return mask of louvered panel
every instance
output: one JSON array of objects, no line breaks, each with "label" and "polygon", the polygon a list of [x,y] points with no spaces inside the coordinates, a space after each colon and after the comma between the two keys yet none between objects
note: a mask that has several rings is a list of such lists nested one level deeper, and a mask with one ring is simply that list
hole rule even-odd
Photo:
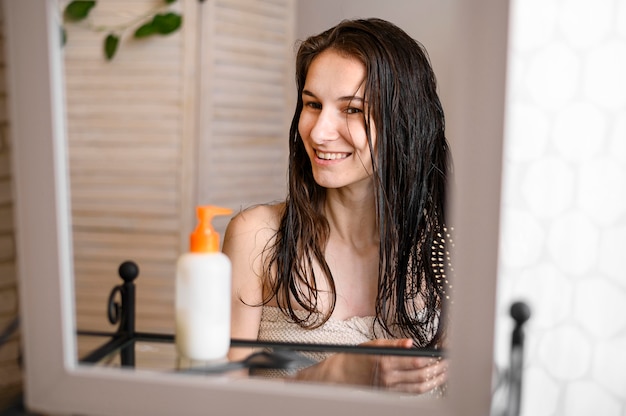
[{"label": "louvered panel", "polygon": [[139,213],[143,215],[171,215],[172,211],[177,210],[178,205],[178,201],[173,198],[168,200],[159,194],[157,200],[151,200],[141,196],[126,198],[118,196],[106,198],[93,192],[86,195],[79,193],[72,197],[74,204],[72,211],[75,215],[79,215],[81,210],[87,214],[85,211],[113,213]]},{"label": "louvered panel", "polygon": [[[68,83],[68,88],[76,88],[89,85],[96,88],[99,84],[104,94],[100,99],[106,99],[106,93],[110,90],[126,91],[129,93],[138,90],[158,88],[163,85],[172,87],[172,82],[181,82],[180,76],[176,74],[168,74],[169,69],[165,68],[165,73],[146,74],[142,75],[140,74],[135,75],[126,73],[121,71],[101,71],[96,73],[85,75],[86,74],[75,75],[75,79]],[[79,65],[80,61],[74,64]],[[117,102],[123,105],[123,102]],[[101,78],[106,75],[105,79]]]},{"label": "louvered panel", "polygon": [[[10,177],[11,173],[10,153],[4,149],[0,149],[0,177]],[[0,137],[8,137],[8,135],[5,135],[0,132]],[[3,143],[2,146],[7,146],[8,149],[8,144]],[[2,114],[0,111],[0,121],[2,118]],[[4,101],[4,99],[0,99],[0,103]],[[1,124],[0,128],[2,128]]]},{"label": "louvered panel", "polygon": [[[161,290],[154,286],[142,286],[139,282],[136,289],[139,289],[136,295],[142,299],[150,299],[150,302],[141,303],[137,303],[137,307],[147,316],[166,315],[171,315],[173,310],[169,309],[170,305],[173,305],[173,300],[171,296],[167,296],[168,292]],[[86,287],[82,287],[84,299],[87,300],[90,306],[84,309],[88,312],[95,315],[103,310],[107,310],[101,306],[108,304],[108,296],[103,297],[102,292],[108,295],[113,287],[96,286]],[[175,279],[172,274],[172,281]]]},{"label": "louvered panel", "polygon": [[[125,57],[124,72],[131,75],[171,73],[175,75],[179,73],[180,62],[173,60],[165,60],[159,63],[158,67],[155,67],[154,63],[149,60],[144,59],[131,59]],[[102,56],[97,59],[90,60],[80,56],[80,68],[76,68],[72,66],[65,71],[66,75],[72,78],[82,75],[87,75],[102,72],[103,68]],[[176,55],[180,55],[180,51],[176,50],[169,51],[165,54],[162,50],[163,45],[159,42],[158,51],[152,51],[150,55],[157,56],[161,53],[163,56]],[[68,57],[66,55],[65,64],[72,64],[72,60],[78,60],[72,56]],[[102,35],[97,35],[95,39],[90,40],[90,45],[102,39]],[[72,42],[79,42],[83,39],[72,39]],[[114,68],[106,68],[110,71]],[[132,53],[134,58],[136,54]]]},{"label": "louvered panel", "polygon": [[[150,313],[146,320],[138,310],[137,329],[149,331],[172,325],[171,311],[162,306],[172,303],[173,286],[171,277],[179,252],[182,197],[184,186],[181,182],[183,140],[193,140],[192,136],[185,136],[186,82],[184,64],[186,57],[182,31],[167,36],[136,40],[131,38],[132,30],[122,36],[116,56],[108,63],[103,58],[102,45],[106,32],[95,33],[78,25],[68,25],[68,39],[65,49],[69,153],[71,181],[77,310],[77,324],[84,329],[111,329],[106,317],[105,303],[112,288],[122,282],[116,272],[121,262],[133,259],[140,267],[138,304],[158,304],[159,313]],[[152,0],[114,1],[99,2],[90,16],[94,25],[119,24],[146,13],[158,3]]]},{"label": "louvered panel", "polygon": [[[202,175],[201,195],[205,201],[216,201],[236,209],[258,203],[273,201],[284,197],[286,170],[288,130],[291,109],[287,105],[289,79],[293,77],[290,63],[293,43],[291,20],[294,5],[289,1],[217,0],[216,4],[215,31],[212,42],[214,57],[210,83],[212,99],[212,122],[209,127],[211,141],[206,145],[201,166],[206,164],[207,175]],[[212,179],[218,174],[223,180]]]},{"label": "louvered panel", "polygon": [[113,186],[106,186],[90,184],[83,186],[73,183],[72,198],[96,201],[100,201],[104,203],[108,201],[131,201],[139,199],[144,203],[149,204],[162,203],[166,204],[174,200],[178,197],[178,193],[167,184],[163,186],[153,186],[151,187],[134,184],[131,186],[123,186],[119,185]]},{"label": "louvered panel", "polygon": [[[156,179],[162,178],[167,181],[176,173],[173,166],[168,169],[168,166],[164,165],[159,169],[151,164],[133,163],[127,163],[125,164],[117,163],[115,167],[116,171],[113,173],[106,171],[108,165],[102,162],[98,163],[94,162],[90,164],[77,161],[74,164],[81,169],[83,174],[81,179],[87,180],[93,177],[101,178],[105,175],[109,176],[112,180],[116,180],[123,184],[128,182],[128,176],[131,175],[140,179],[147,176],[151,176]],[[93,182],[93,186],[97,186],[97,182]]]},{"label": "louvered panel", "polygon": [[[246,28],[248,36],[243,36],[245,33],[238,37],[225,34],[215,40],[215,46],[217,50],[228,51],[234,54],[238,54],[252,56],[271,57],[279,60],[284,57],[284,46],[280,43],[274,43],[282,38],[277,35],[267,39],[259,39],[258,34]],[[237,28],[234,27],[229,29],[229,33]],[[242,32],[244,31],[242,27]]]},{"label": "louvered panel", "polygon": [[[114,85],[101,82],[94,76],[89,76],[83,75],[75,81],[67,80],[67,87],[75,89],[76,94],[67,97],[69,104],[77,97],[82,98],[84,103],[93,103],[93,95],[101,91],[106,92],[106,96],[100,99],[108,99],[112,101],[121,99],[130,98],[135,101],[144,102],[154,102],[154,100],[172,99],[172,94],[178,91],[176,85],[164,84],[155,89],[153,84],[158,83],[159,79],[167,79],[162,73],[160,78],[154,75],[148,78],[151,82],[140,82],[133,79],[120,80],[118,84]],[[143,95],[135,95],[140,91]]]},{"label": "louvered panel", "polygon": [[[102,48],[95,50],[96,54],[94,54],[93,44],[102,46],[105,38],[108,33],[114,32],[120,36],[120,42],[118,53],[127,50],[131,51],[123,61],[136,62],[147,56],[152,57],[155,53],[166,55],[180,53],[179,44],[180,39],[176,35],[160,37],[159,43],[155,45],[154,38],[136,39],[132,37],[132,29],[120,35],[119,31],[107,31],[97,32],[84,29],[79,26],[66,27],[67,35],[67,42],[64,47],[66,52],[73,52],[66,62],[70,62],[78,57],[79,60],[85,59],[89,60],[102,59],[102,55],[98,56],[97,53],[103,54]],[[96,10],[100,11],[100,4]],[[99,13],[94,13],[95,17]]]},{"label": "louvered panel", "polygon": [[[94,279],[83,281],[76,287],[81,289],[85,296],[89,296],[96,302],[106,301],[108,299],[102,296],[102,293],[107,293],[111,291],[114,286],[121,283],[121,280],[114,273],[110,273],[110,280],[102,278],[100,279]],[[172,279],[174,279],[174,273],[164,273],[163,278],[155,279],[150,283],[150,289],[160,294],[160,299],[157,294],[157,299],[164,301],[169,301],[171,297],[167,296],[166,292],[160,289],[170,288]],[[142,280],[136,280],[137,286],[143,289]],[[114,280],[117,278],[117,282]]]},{"label": "louvered panel", "polygon": [[177,246],[178,240],[178,235],[138,232],[94,231],[82,230],[74,230],[74,252],[76,256],[81,257],[107,259],[115,260],[128,258],[135,259],[138,263],[140,259],[169,259],[175,261],[179,253]]},{"label": "louvered panel", "polygon": [[[77,143],[73,146],[71,151],[72,155],[83,160],[88,160],[90,161],[115,158],[116,162],[121,158],[130,160],[139,159],[146,161],[153,161],[157,163],[170,163],[176,159],[176,153],[177,149],[174,145],[160,147],[145,145],[135,145],[132,141],[132,137],[129,137],[128,142],[125,146],[107,146],[107,143],[100,143],[100,146],[93,146],[93,142],[86,146]],[[115,115],[110,118],[117,120],[117,116]]]},{"label": "louvered panel", "polygon": [[[164,290],[158,290],[153,286],[146,286],[139,283],[136,287],[137,309],[137,315],[143,319],[153,319],[158,316],[163,320],[162,325],[171,325],[173,322],[172,317],[174,310],[174,302],[171,296],[167,296],[168,292]],[[112,287],[96,286],[79,286],[82,293],[86,305],[83,309],[84,313],[94,317],[100,316],[101,322],[108,326],[107,317],[107,306],[110,293],[117,284],[113,283]],[[119,294],[115,294],[116,298],[115,301],[119,302]],[[175,275],[171,275],[171,282],[175,280]],[[81,329],[89,329],[83,326]]]},{"label": "louvered panel", "polygon": [[[111,120],[99,119],[88,120],[74,119],[68,127],[68,139],[72,141],[84,134],[88,134],[94,131],[101,133],[116,134],[126,134],[129,138],[135,134],[156,134],[154,135],[164,134],[171,135],[180,134],[180,126],[170,121],[163,121],[156,119],[149,120],[137,119],[132,119],[116,120],[113,124]],[[71,143],[70,144],[70,152],[71,150]]]},{"label": "louvered panel", "polygon": [[[222,65],[227,64],[251,67],[255,67],[259,66],[264,67],[274,67],[278,68],[284,62],[278,57],[259,55],[235,54],[231,51],[227,50],[222,50],[216,49],[214,53],[214,57],[216,64]],[[259,87],[263,87],[265,85],[256,83],[255,80],[241,80],[242,82],[246,82],[250,84],[255,84]]]},{"label": "louvered panel", "polygon": [[[12,183],[11,153],[12,147],[10,143],[9,132],[12,121],[9,117],[7,105],[7,88],[5,52],[4,26],[5,22],[3,14],[4,8],[0,7],[0,330],[7,328],[18,316],[18,297],[15,243],[15,231],[13,203],[15,190]],[[23,390],[23,383],[21,359],[22,344],[20,330],[3,340],[3,344],[0,348],[0,403],[9,403],[19,398]]]},{"label": "louvered panel", "polygon": [[[134,176],[131,183],[118,172],[108,175],[104,171],[102,175],[95,169],[87,170],[87,166],[86,162],[83,171],[84,175],[73,179],[71,182],[73,189],[79,191],[83,190],[86,191],[93,187],[93,189],[102,189],[103,191],[121,189],[126,189],[140,192],[144,191],[149,192],[153,192],[158,191],[167,192],[171,195],[172,190],[178,183],[175,178],[170,177],[167,171],[159,171],[159,175],[152,175],[147,172],[139,171],[140,174]],[[141,196],[136,193],[135,197]]]},{"label": "louvered panel", "polygon": [[274,68],[268,68],[256,66],[244,67],[239,63],[235,62],[231,64],[225,62],[224,64],[216,68],[214,72],[215,76],[218,79],[232,80],[253,81],[264,83],[270,83],[279,86],[284,80],[285,74],[279,72]]},{"label": "louvered panel", "polygon": [[75,89],[71,97],[67,97],[68,106],[83,105],[91,105],[93,102],[93,97],[101,91],[106,91],[106,99],[113,103],[119,103],[123,101],[126,105],[131,105],[141,103],[167,103],[176,99],[173,97],[178,89],[172,86],[164,85],[159,88],[146,87],[138,88],[136,84],[127,85],[123,88],[113,88],[109,85],[89,85],[82,83],[71,86]]},{"label": "louvered panel", "polygon": [[[212,148],[216,150],[222,149],[225,151],[232,150],[233,146],[239,147],[253,145],[260,145],[267,149],[276,146],[276,136],[266,136],[258,135],[254,136],[248,135],[226,134],[222,134],[220,135],[215,135]],[[287,155],[281,154],[282,157]]]},{"label": "louvered panel", "polygon": [[222,134],[226,136],[235,135],[239,136],[248,134],[252,137],[256,137],[260,136],[265,137],[277,137],[280,135],[288,136],[284,131],[284,127],[279,124],[271,123],[248,122],[244,123],[236,123],[238,118],[232,118],[234,119],[222,121],[222,120],[214,122],[214,132],[216,136]]},{"label": "louvered panel", "polygon": [[[216,90],[214,93],[215,100],[220,101],[220,107],[216,109],[215,116],[215,121],[241,119],[256,115],[261,108],[266,115],[271,117],[271,121],[284,119],[285,115],[279,112],[284,109],[284,99],[275,96],[277,92],[265,93],[260,93],[255,91],[239,89],[226,90],[224,85],[224,89]],[[267,86],[272,86],[276,89],[279,86],[268,82]]]},{"label": "louvered panel", "polygon": [[12,234],[14,231],[14,226],[13,222],[14,212],[12,204],[8,204],[6,205],[0,205],[0,234]]},{"label": "louvered panel", "polygon": [[[277,31],[271,27],[267,28],[244,25],[238,22],[219,21],[216,25],[216,30],[224,36],[228,36],[234,39],[253,39],[259,41],[266,42],[281,43],[284,39],[284,32]],[[283,58],[280,55],[278,59]]]},{"label": "louvered panel", "polygon": [[[80,144],[87,146],[113,145],[118,146],[145,147],[157,147],[161,148],[165,147],[169,148],[173,151],[177,151],[176,140],[178,136],[176,134],[164,132],[154,133],[144,131],[140,131],[132,134],[132,142],[127,131],[104,131],[84,130],[82,131],[73,126],[72,130],[73,134],[80,134]],[[174,126],[171,127],[174,131]]]},{"label": "louvered panel", "polygon": [[280,30],[285,26],[287,9],[284,5],[277,5],[274,8],[271,4],[255,1],[248,1],[225,0],[215,2],[219,12],[219,19],[216,21],[235,22],[250,27],[266,28],[269,30]]},{"label": "louvered panel", "polygon": [[177,101],[172,101],[168,103],[145,101],[146,102],[139,101],[132,103],[115,99],[107,102],[103,102],[93,105],[83,104],[79,106],[72,106],[67,113],[68,117],[82,118],[86,120],[93,119],[105,118],[126,119],[124,118],[153,120],[158,117],[162,121],[178,121],[176,116],[181,104]]},{"label": "louvered panel", "polygon": [[[252,80],[234,80],[222,79],[219,84],[214,86],[214,94],[224,94],[224,92],[234,92],[241,91],[250,96],[256,96],[260,98],[269,98],[279,103],[283,108],[285,103],[282,103],[275,97],[277,85],[282,88],[282,84],[262,83]],[[264,100],[256,103],[255,108],[260,111],[266,108],[266,104]],[[215,97],[219,98],[220,103],[224,103],[228,97],[217,95]],[[216,109],[216,113],[218,116],[221,107]]]},{"label": "louvered panel", "polygon": [[[105,277],[115,284],[123,283],[118,274],[118,269],[120,264],[129,258],[121,258],[113,260],[103,260],[91,258],[83,260],[77,259],[74,264],[75,269],[85,274],[85,278],[79,284],[88,286],[92,284],[98,284],[102,280],[93,278],[93,275],[97,272],[102,272]],[[169,285],[168,280],[172,278],[173,268],[169,260],[163,259],[159,259],[148,263],[142,263],[139,267],[139,274],[137,282],[139,284],[144,285],[144,277],[149,276],[151,283],[160,287],[163,285]],[[107,283],[109,290],[114,286]]]},{"label": "louvered panel", "polygon": [[73,65],[85,61],[91,64],[103,63],[107,66],[102,69],[114,73],[123,69],[125,65],[130,65],[132,70],[132,65],[141,61],[145,62],[155,58],[166,58],[170,56],[181,58],[181,52],[177,44],[180,40],[179,35],[175,33],[171,36],[140,40],[135,40],[124,35],[121,39],[113,62],[103,62],[104,58],[103,46],[104,40],[107,34],[91,35],[78,28],[70,27],[67,33],[68,38],[67,43],[64,47],[64,53],[70,57],[65,62]]},{"label": "louvered panel", "polygon": [[[222,120],[226,122],[238,121],[247,123],[249,122],[256,123],[260,123],[272,125],[277,125],[279,129],[283,128],[284,115],[283,117],[275,110],[268,106],[248,108],[235,107],[236,103],[231,107],[222,106],[215,111],[215,121],[218,122]],[[278,100],[277,101],[277,106],[279,105]],[[230,137],[234,136],[230,133]]]},{"label": "louvered panel", "polygon": [[[174,326],[172,318],[173,305],[170,309],[161,307],[162,311],[157,314],[145,313],[140,310],[136,312],[136,325],[139,331],[145,332],[145,328],[150,328],[150,332],[169,334],[174,334]],[[77,318],[76,325],[79,330],[106,331],[113,332],[117,329],[118,324],[114,325],[110,324],[106,314],[105,305],[102,310],[90,312],[84,312]],[[144,304],[150,302],[150,299],[145,299],[138,297],[136,302]]]},{"label": "louvered panel", "polygon": [[[102,169],[104,172],[109,171],[114,175],[115,169],[131,169],[151,166],[156,169],[159,165],[163,171],[175,170],[180,162],[180,156],[175,149],[166,148],[162,149],[148,146],[144,146],[132,148],[127,148],[127,146],[121,146],[114,148],[105,145],[86,147],[81,145],[70,151],[70,160],[73,164],[71,169],[79,169],[83,167],[88,171],[92,171],[96,169]],[[133,185],[132,181],[127,180],[126,183],[132,189]],[[132,140],[131,136],[128,140]]]},{"label": "louvered panel", "polygon": [[8,287],[12,287],[16,285],[17,275],[16,267],[13,259],[10,261],[4,261],[0,262],[0,288],[4,289]]},{"label": "louvered panel", "polygon": [[[101,45],[105,34],[85,33],[79,37],[80,29],[72,27],[65,47],[67,83],[73,220],[78,324],[80,328],[111,330],[104,309],[110,290],[121,282],[116,269],[123,260],[133,260],[139,264],[140,274],[137,283],[137,329],[173,333],[173,290],[176,261],[180,252],[180,241],[186,242],[188,227],[183,219],[195,216],[192,209],[180,212],[185,200],[194,197],[193,203],[210,203],[239,209],[250,204],[278,199],[284,195],[288,125],[292,110],[286,104],[288,80],[292,78],[291,70],[293,5],[291,0],[216,0],[204,6],[213,13],[203,24],[216,23],[203,31],[208,35],[195,47],[189,33],[139,41],[123,35],[116,57],[110,62],[103,62]],[[181,178],[190,176],[194,168],[183,164],[196,156],[188,115],[193,111],[192,96],[196,90],[204,91],[200,99],[210,104],[200,115],[202,140],[197,170],[198,196],[185,191]],[[129,16],[144,12],[156,3],[152,0],[114,1],[98,2],[94,23],[120,22],[120,9]],[[196,69],[189,53],[207,53],[201,73],[209,74],[208,88],[188,83]],[[214,225],[222,232],[229,218],[217,218]],[[175,6],[183,8],[194,3],[188,0]],[[185,18],[184,26],[195,24],[194,19]]]}]

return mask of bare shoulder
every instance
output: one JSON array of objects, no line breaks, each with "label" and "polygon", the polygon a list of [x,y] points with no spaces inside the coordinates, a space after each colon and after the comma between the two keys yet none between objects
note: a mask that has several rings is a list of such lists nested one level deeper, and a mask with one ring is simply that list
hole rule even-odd
[{"label": "bare shoulder", "polygon": [[227,227],[224,239],[224,251],[234,256],[241,250],[250,254],[258,254],[263,250],[275,235],[279,225],[283,210],[284,204],[266,204],[264,205],[258,205],[244,210],[235,215],[230,221]]},{"label": "bare shoulder", "polygon": [[240,234],[260,233],[268,233],[275,234],[278,228],[284,207],[284,204],[270,204],[258,205],[245,209],[234,216],[229,223],[227,228],[226,235],[232,238]]},{"label": "bare shoulder", "polygon": [[232,264],[232,284],[233,294],[236,294],[234,305],[240,305],[239,299],[245,299],[248,304],[259,304],[262,300],[262,277],[264,273],[264,254],[274,241],[282,213],[282,204],[278,205],[260,205],[244,210],[233,217],[226,228],[222,252],[228,256]]}]

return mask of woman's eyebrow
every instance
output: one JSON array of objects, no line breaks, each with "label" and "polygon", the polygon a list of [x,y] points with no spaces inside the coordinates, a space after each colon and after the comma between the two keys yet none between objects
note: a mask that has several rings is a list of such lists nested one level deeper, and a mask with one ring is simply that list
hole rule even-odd
[{"label": "woman's eyebrow", "polygon": [[[342,96],[337,99],[337,101],[359,102],[361,103],[365,101],[362,97],[355,95],[351,95],[349,96]],[[303,90],[302,93],[303,96],[308,96],[313,98],[317,98],[315,94],[312,92],[308,90]]]},{"label": "woman's eyebrow", "polygon": [[364,101],[364,99],[363,98],[359,96],[354,95],[352,96],[347,96],[339,97],[337,101],[342,101],[355,102],[363,103]]}]

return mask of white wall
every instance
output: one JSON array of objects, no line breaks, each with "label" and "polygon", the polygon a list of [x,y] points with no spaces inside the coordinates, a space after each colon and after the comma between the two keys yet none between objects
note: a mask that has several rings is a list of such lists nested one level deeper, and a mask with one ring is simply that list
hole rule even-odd
[{"label": "white wall", "polygon": [[522,414],[528,416],[585,415],[626,416],[626,2],[619,0],[513,0],[511,30],[503,193],[503,208],[497,342],[497,355],[500,363],[507,359],[510,325],[507,308],[514,299],[526,299],[534,310],[527,329],[527,349]]},{"label": "white wall", "polygon": [[[619,0],[511,0],[511,26],[502,214],[501,253],[497,313],[496,361],[501,365],[507,365],[511,325],[508,311],[511,303],[517,299],[527,300],[534,314],[526,328],[527,351],[522,413],[529,416],[626,415],[626,163],[626,2]],[[300,39],[325,29],[343,18],[380,16],[397,24],[425,45],[431,56],[445,108],[449,90],[455,86],[447,71],[454,63],[455,50],[450,38],[458,13],[444,1],[315,0],[298,2],[298,20],[296,37]]]}]

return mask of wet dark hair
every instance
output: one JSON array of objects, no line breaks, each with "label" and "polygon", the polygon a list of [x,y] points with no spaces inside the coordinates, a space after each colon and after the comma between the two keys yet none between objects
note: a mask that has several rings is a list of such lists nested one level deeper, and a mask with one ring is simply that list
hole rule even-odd
[{"label": "wet dark hair", "polygon": [[[440,345],[444,335],[445,321],[442,317],[445,294],[444,280],[446,187],[449,168],[449,150],[445,135],[444,113],[436,89],[436,79],[424,47],[395,25],[384,20],[373,19],[346,20],[318,35],[308,38],[299,45],[296,61],[297,104],[290,129],[289,150],[288,195],[279,228],[272,246],[266,248],[264,270],[266,276],[276,275],[276,279],[268,280],[264,303],[275,297],[282,311],[291,319],[304,327],[313,328],[323,324],[332,314],[336,299],[333,276],[325,260],[324,252],[329,234],[329,226],[324,214],[325,189],[315,182],[309,159],[298,131],[298,123],[303,107],[302,94],[308,70],[314,59],[324,51],[331,50],[359,61],[365,66],[364,97],[370,111],[363,117],[372,156],[377,219],[380,237],[380,254],[376,319],[391,336],[414,338],[416,346],[433,347]],[[334,296],[329,310],[319,311],[316,279],[325,278]],[[323,276],[315,276],[313,263],[320,265]],[[372,146],[371,126],[375,126],[376,150]],[[297,315],[295,309],[309,311],[308,319]],[[322,320],[309,319],[322,313]]]}]

